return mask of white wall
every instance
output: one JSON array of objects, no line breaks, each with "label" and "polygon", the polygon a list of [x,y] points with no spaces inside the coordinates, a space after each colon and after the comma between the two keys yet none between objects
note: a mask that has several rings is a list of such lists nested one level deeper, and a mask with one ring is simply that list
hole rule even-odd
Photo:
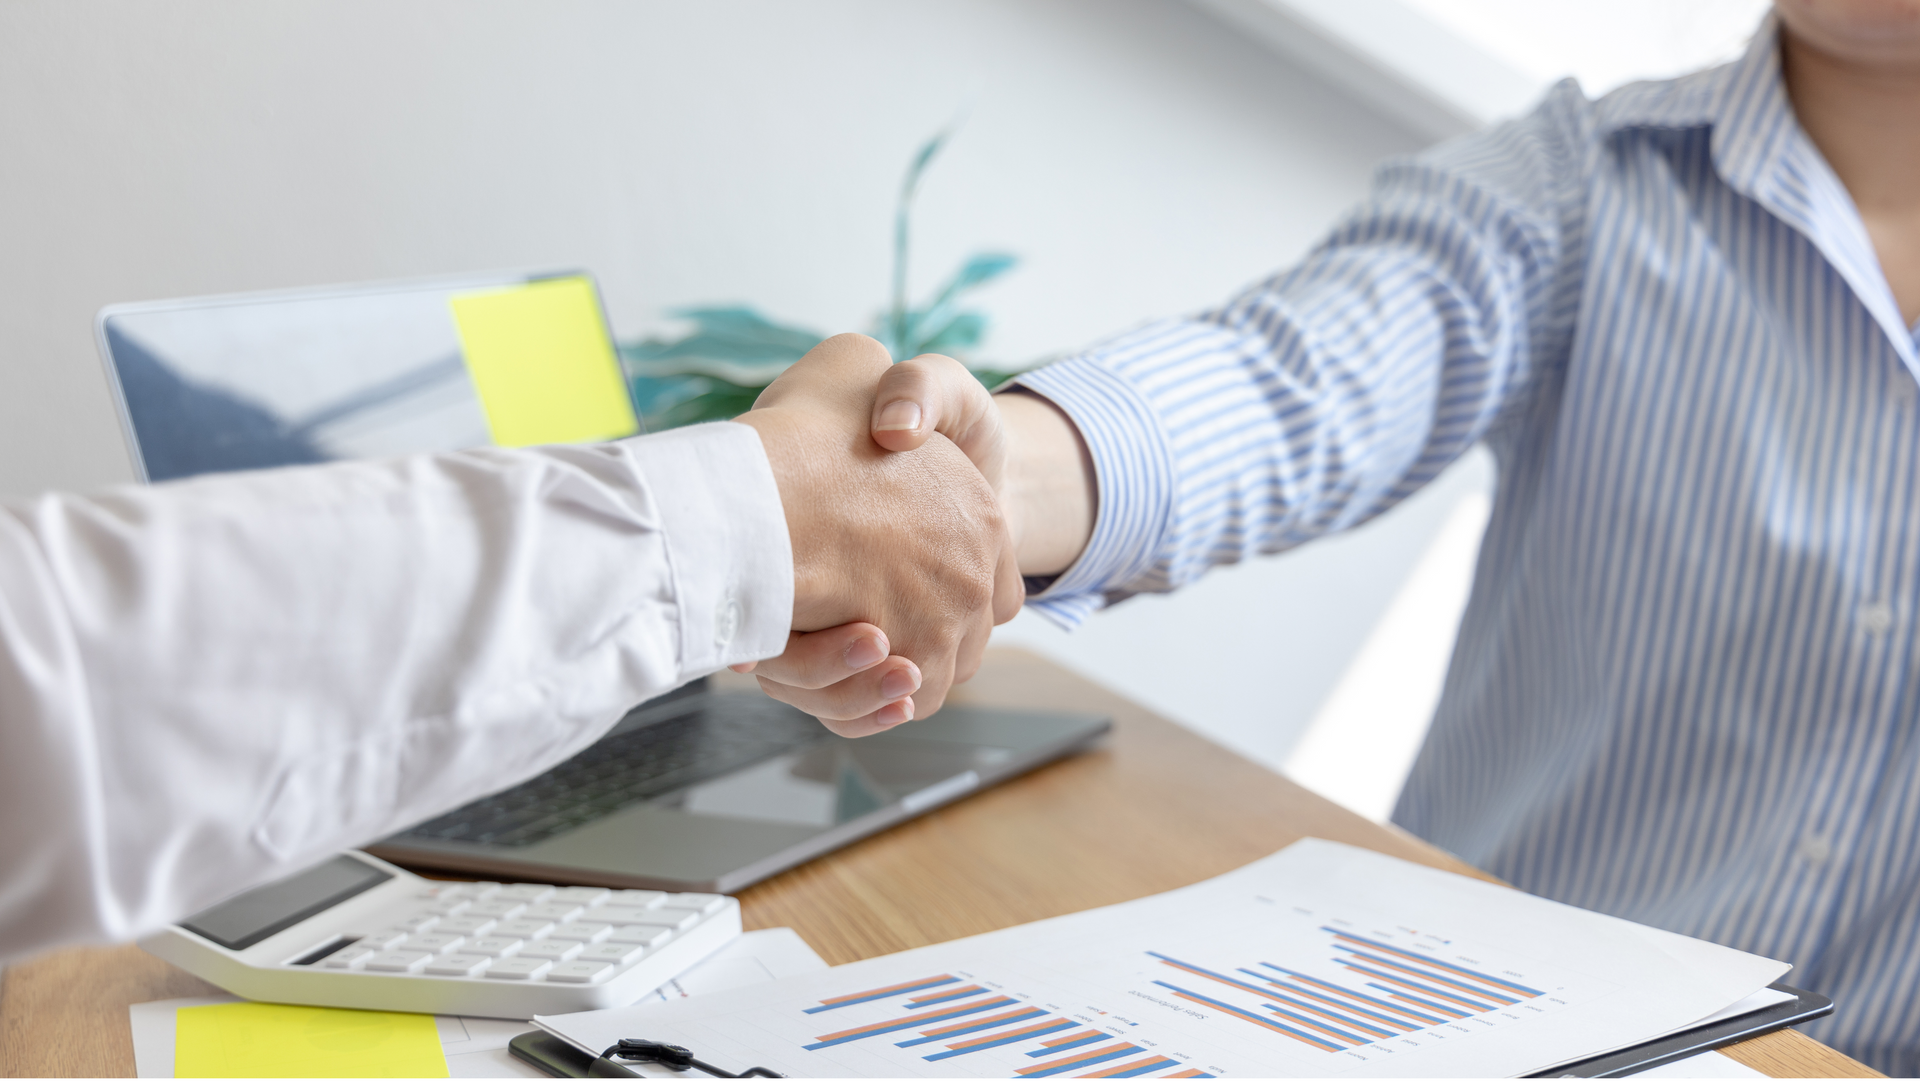
[{"label": "white wall", "polygon": [[[1015,250],[1026,265],[982,299],[998,321],[987,356],[1021,361],[1071,349],[1148,318],[1204,305],[1297,255],[1362,190],[1372,164],[1419,141],[1192,7],[1158,0],[704,2],[122,2],[14,0],[0,6],[0,493],[98,485],[130,475],[90,337],[90,316],[107,302],[530,265],[585,265],[599,274],[621,335],[655,331],[666,306],[739,299],[825,331],[864,327],[885,293],[890,205],[906,156],[963,108],[969,120],[923,189],[915,279],[923,287],[977,247]],[[1445,515],[1447,498],[1426,499],[1347,539],[1221,575],[1176,598],[1133,601],[1071,638],[1018,622],[1009,633],[1277,764]]]}]

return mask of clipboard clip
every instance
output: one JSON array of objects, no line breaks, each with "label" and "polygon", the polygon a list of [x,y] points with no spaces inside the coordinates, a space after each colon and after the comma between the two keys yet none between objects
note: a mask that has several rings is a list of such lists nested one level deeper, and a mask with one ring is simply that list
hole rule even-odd
[{"label": "clipboard clip", "polygon": [[787,1077],[762,1067],[751,1067],[737,1075],[699,1060],[685,1047],[637,1038],[627,1038],[608,1048],[589,1066],[587,1077],[642,1077],[617,1062],[653,1063],[678,1072],[693,1068],[719,1078],[746,1078],[751,1077],[782,1078]]}]

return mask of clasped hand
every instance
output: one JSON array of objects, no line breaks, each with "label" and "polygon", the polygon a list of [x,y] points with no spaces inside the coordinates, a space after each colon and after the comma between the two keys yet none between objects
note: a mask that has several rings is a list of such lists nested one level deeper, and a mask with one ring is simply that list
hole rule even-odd
[{"label": "clasped hand", "polygon": [[[937,710],[952,685],[975,674],[993,626],[1012,618],[1024,599],[1013,539],[994,481],[1002,474],[1000,431],[985,390],[951,359],[926,357],[896,367],[878,341],[847,333],[824,341],[767,388],[740,421],[758,430],[777,481],[790,535],[795,573],[794,629],[784,654],[737,670],[756,672],[766,693],[812,714],[841,736],[865,736]],[[895,391],[884,404],[876,398],[884,383]],[[958,400],[970,410],[940,405]]]}]

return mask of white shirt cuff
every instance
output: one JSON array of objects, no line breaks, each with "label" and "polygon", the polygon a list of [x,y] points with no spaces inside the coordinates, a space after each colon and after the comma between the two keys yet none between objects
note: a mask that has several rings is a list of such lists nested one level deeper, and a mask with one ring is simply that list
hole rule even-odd
[{"label": "white shirt cuff", "polygon": [[785,649],[793,615],[793,571],[790,541],[777,484],[757,432],[751,426],[718,421],[620,442],[655,504],[666,537],[674,592],[680,614],[680,682],[686,682],[729,665],[776,656]]}]

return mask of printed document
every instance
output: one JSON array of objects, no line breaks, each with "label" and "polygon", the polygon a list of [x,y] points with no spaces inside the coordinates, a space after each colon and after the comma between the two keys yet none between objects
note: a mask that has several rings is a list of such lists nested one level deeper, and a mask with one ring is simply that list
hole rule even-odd
[{"label": "printed document", "polygon": [[1645,1041],[1728,1008],[1784,975],[1788,965],[1344,845],[1310,838],[1225,876],[1157,896],[708,996],[614,1010],[535,1018],[547,1030],[594,1053],[628,1037],[670,1042],[730,1071],[759,1065],[793,1077],[927,1076],[946,1077],[1513,1076]]}]

